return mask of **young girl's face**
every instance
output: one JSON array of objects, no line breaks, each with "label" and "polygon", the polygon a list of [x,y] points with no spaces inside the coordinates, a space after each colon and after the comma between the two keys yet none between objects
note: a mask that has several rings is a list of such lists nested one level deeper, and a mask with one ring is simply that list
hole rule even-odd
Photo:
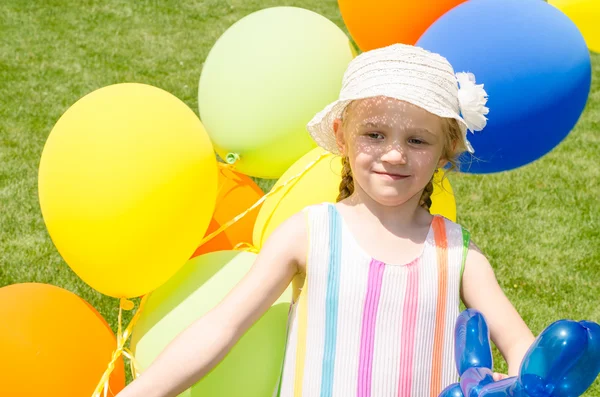
[{"label": "young girl's face", "polygon": [[343,154],[348,156],[355,184],[373,199],[382,204],[392,206],[400,205],[416,195],[420,196],[422,191],[430,180],[435,170],[445,164],[447,160],[441,158],[444,142],[441,118],[409,103],[386,97],[373,97],[352,102],[347,109],[344,120],[336,120],[334,126],[337,142]]}]

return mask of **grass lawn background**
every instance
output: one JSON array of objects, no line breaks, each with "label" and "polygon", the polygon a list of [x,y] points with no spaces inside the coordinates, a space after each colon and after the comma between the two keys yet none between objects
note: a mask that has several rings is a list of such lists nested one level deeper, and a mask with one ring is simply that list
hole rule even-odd
[{"label": "grass lawn background", "polygon": [[[311,9],[330,19],[346,31],[335,0],[281,0],[131,1],[117,0],[72,2],[53,0],[37,2],[5,0],[0,3],[0,214],[0,287],[20,282],[40,282],[53,284],[74,292],[95,306],[115,330],[118,302],[94,291],[81,281],[62,260],[47,234],[37,199],[37,171],[43,146],[56,120],[78,99],[96,89],[115,83],[134,82],[150,84],[169,91],[184,101],[197,114],[197,86],[203,62],[216,40],[228,27],[247,14],[266,7],[286,5]],[[600,232],[598,151],[600,147],[600,54],[591,54],[594,70],[593,87],[586,110],[574,131],[552,152],[538,161],[514,171],[490,175],[450,175],[457,200],[459,222],[471,231],[474,240],[487,255],[505,292],[536,335],[553,321],[564,318],[600,321]],[[495,350],[495,370],[506,371],[506,365]],[[600,383],[598,379],[585,396],[600,396]],[[259,184],[267,191],[273,182],[262,180]],[[515,144],[528,144],[526,139]]]}]

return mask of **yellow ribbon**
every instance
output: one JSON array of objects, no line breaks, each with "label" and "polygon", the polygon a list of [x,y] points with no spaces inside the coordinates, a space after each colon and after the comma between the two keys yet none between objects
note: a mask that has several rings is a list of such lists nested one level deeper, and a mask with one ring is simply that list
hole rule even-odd
[{"label": "yellow ribbon", "polygon": [[249,243],[246,242],[242,242],[233,247],[234,250],[242,250],[254,253],[258,253],[259,251],[259,249],[253,245]]},{"label": "yellow ribbon", "polygon": [[134,356],[129,349],[124,346],[131,334],[134,326],[138,320],[141,313],[146,302],[148,295],[145,295],[141,301],[138,309],[130,322],[124,332],[122,328],[122,314],[123,310],[132,310],[134,306],[133,302],[123,298],[120,299],[118,319],[117,348],[112,354],[111,360],[92,395],[92,397],[108,396],[110,376],[114,369],[117,361],[121,355],[130,358],[130,362],[133,368],[132,372],[133,376],[138,376],[139,374],[137,362],[132,359]]},{"label": "yellow ribbon", "polygon": [[[328,151],[322,151],[318,158],[311,162],[301,171],[287,180],[282,184],[276,187],[264,195],[255,203],[249,208],[240,214],[236,216],[231,220],[224,224],[212,233],[204,237],[199,246],[204,244],[229,227],[238,221],[264,202],[269,197],[273,195],[302,176],[323,158],[330,154]],[[227,168],[233,168],[230,164]]]},{"label": "yellow ribbon", "polygon": [[140,374],[141,373],[140,366],[133,353],[130,349],[124,347],[122,355],[125,357],[129,360],[130,364],[130,369],[133,379],[135,380]]}]

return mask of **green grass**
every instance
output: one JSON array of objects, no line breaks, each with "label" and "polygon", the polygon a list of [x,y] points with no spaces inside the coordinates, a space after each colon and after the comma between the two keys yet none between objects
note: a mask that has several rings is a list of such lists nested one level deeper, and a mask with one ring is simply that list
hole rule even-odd
[{"label": "green grass", "polygon": [[[335,0],[261,0],[129,1],[119,0],[70,2],[55,0],[40,2],[6,0],[0,3],[0,196],[0,287],[20,282],[43,282],[66,288],[87,300],[116,328],[117,301],[99,294],[82,282],[64,262],[52,244],[44,225],[37,197],[37,170],[44,143],[55,122],[70,105],[89,92],[114,83],[137,82],[154,85],[173,93],[197,113],[197,84],[203,62],[214,42],[230,25],[249,13],[269,6],[290,5],[311,9],[323,15],[345,29]],[[457,197],[459,221],[470,230],[475,241],[487,255],[504,290],[536,335],[553,321],[561,318],[584,319],[600,322],[600,284],[598,275],[600,268],[600,209],[598,204],[600,172],[597,161],[600,144],[600,55],[593,54],[594,80],[589,103],[577,127],[555,150],[535,163],[514,171],[492,175],[452,175],[450,179]],[[600,396],[600,381],[596,381],[586,396]],[[507,368],[495,351],[496,368],[504,372]],[[260,181],[262,187],[269,188],[273,181]]]}]

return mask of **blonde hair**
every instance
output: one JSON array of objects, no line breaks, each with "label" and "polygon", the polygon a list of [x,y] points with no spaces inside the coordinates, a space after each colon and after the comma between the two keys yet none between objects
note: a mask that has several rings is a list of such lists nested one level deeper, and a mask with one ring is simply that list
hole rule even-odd
[{"label": "blonde hair", "polygon": [[[446,178],[448,172],[454,171],[459,168],[459,163],[458,156],[467,150],[463,140],[462,133],[457,120],[452,118],[442,118],[442,130],[444,138],[444,142],[442,152],[442,158],[447,158],[450,165],[442,179]],[[354,191],[354,183],[349,158],[345,155],[342,159],[342,179],[339,186],[339,194],[337,198],[337,202],[343,200],[351,195]],[[424,189],[420,198],[419,205],[428,211],[430,210],[432,203],[431,198],[434,188],[434,175]],[[345,126],[346,119],[345,114],[350,105],[346,107],[342,116],[342,122]]]}]

